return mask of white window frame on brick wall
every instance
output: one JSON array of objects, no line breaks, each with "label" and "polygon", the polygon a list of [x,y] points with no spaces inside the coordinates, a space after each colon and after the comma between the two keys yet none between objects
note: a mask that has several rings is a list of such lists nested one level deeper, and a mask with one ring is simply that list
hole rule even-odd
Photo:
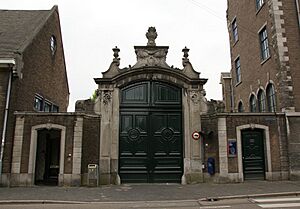
[{"label": "white window frame on brick wall", "polygon": [[259,39],[260,47],[261,57],[262,61],[263,61],[267,60],[270,56],[269,46],[268,39],[267,29],[266,24],[259,32]]}]

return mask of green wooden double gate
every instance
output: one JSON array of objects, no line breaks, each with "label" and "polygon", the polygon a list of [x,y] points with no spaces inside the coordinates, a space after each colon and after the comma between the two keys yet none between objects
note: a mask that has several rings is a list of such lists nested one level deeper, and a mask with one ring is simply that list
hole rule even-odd
[{"label": "green wooden double gate", "polygon": [[180,182],[183,173],[182,134],[182,120],[181,89],[164,83],[154,82],[142,82],[125,87],[121,91],[120,115],[119,156],[119,172],[122,183],[149,183],[156,182],[160,183],[165,182]]}]

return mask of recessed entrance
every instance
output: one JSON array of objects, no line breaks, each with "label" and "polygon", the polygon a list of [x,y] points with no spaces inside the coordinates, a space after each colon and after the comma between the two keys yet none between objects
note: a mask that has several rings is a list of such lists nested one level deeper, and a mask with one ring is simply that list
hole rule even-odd
[{"label": "recessed entrance", "polygon": [[152,82],[142,82],[125,87],[121,91],[120,120],[119,167],[119,172],[122,183],[137,182],[149,183],[156,182],[175,182],[180,183],[183,172],[182,151],[182,120],[181,89],[177,87],[168,84],[157,82]]},{"label": "recessed entrance", "polygon": [[37,144],[36,158],[35,175],[35,184],[54,185],[58,185],[58,180],[60,160],[60,143],[61,131],[53,129],[49,130],[47,129],[43,129],[38,131]]},{"label": "recessed entrance", "polygon": [[255,130],[248,130],[242,131],[242,149],[243,169],[244,179],[247,180],[264,180],[265,178],[265,163],[264,146],[263,133],[262,131],[258,129],[253,129]]}]

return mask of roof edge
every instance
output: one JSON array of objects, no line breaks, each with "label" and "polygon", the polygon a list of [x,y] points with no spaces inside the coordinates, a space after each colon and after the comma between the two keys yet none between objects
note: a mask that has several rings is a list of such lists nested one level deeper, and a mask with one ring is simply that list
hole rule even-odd
[{"label": "roof edge", "polygon": [[50,9],[52,10],[45,10],[50,12],[49,13],[46,17],[43,17],[39,25],[33,32],[33,34],[32,32],[30,37],[29,35],[29,38],[24,41],[21,46],[18,50],[18,52],[23,53],[28,46],[33,42],[34,37],[36,37],[36,36],[41,30],[50,17],[52,16],[54,12],[58,11],[58,7],[59,6],[55,5]]}]

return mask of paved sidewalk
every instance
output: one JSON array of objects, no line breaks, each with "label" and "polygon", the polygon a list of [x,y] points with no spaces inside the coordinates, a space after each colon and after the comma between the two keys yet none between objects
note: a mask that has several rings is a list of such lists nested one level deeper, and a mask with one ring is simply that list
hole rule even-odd
[{"label": "paved sidewalk", "polygon": [[248,181],[243,183],[229,184],[220,184],[204,183],[192,185],[168,184],[131,184],[103,186],[97,188],[79,187],[60,187],[38,186],[27,188],[22,187],[8,188],[0,187],[0,204],[10,203],[17,202],[23,203],[28,202],[43,202],[47,203],[65,201],[65,203],[70,202],[129,202],[142,201],[193,200],[197,200],[205,198],[218,198],[255,195],[271,194],[280,195],[295,194],[300,195],[300,181],[276,181],[272,182],[268,181]]}]

